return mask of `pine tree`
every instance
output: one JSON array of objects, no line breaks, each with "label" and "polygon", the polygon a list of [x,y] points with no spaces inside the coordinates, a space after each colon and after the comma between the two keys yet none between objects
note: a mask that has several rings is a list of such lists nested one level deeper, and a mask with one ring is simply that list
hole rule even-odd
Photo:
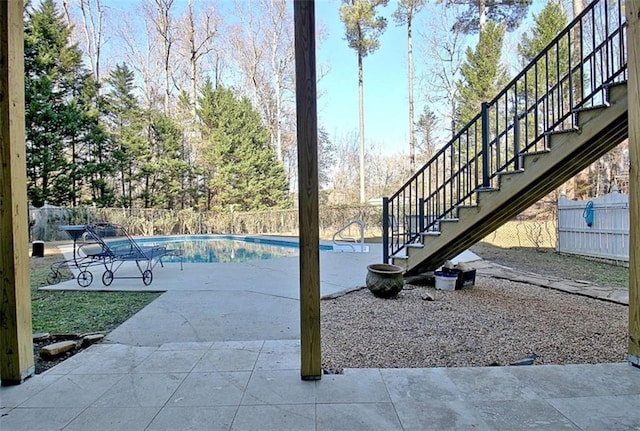
[{"label": "pine tree", "polygon": [[[547,47],[567,25],[567,19],[565,11],[559,1],[550,1],[541,11],[538,15],[534,15],[534,24],[530,32],[524,33],[518,46],[518,51],[523,61],[523,66],[531,61]],[[557,49],[551,49],[550,54],[541,58],[537,61],[538,66],[527,74],[528,93],[536,100],[546,93],[548,89],[556,87],[558,81],[566,76],[568,72],[568,62],[570,46],[568,37],[565,37],[557,43]],[[568,93],[569,89],[567,81],[563,93]]]},{"label": "pine tree", "polygon": [[[28,196],[35,206],[43,205],[45,201],[57,205],[76,205],[83,197],[83,185],[95,166],[90,167],[86,164],[93,161],[93,155],[106,143],[104,134],[99,123],[99,112],[95,111],[96,107],[97,85],[82,64],[82,54],[76,45],[70,42],[71,30],[58,10],[53,0],[43,0],[36,9],[28,8],[25,26],[25,81]],[[104,187],[103,192],[106,197],[110,192]],[[90,197],[90,191],[84,195]]]},{"label": "pine tree", "polygon": [[109,86],[109,90],[106,96],[107,102],[107,125],[111,138],[114,142],[114,162],[117,175],[115,182],[119,191],[116,200],[117,206],[132,207],[134,202],[135,176],[138,170],[139,150],[143,145],[143,124],[141,120],[141,110],[139,102],[134,94],[134,74],[125,63],[114,66],[116,67],[110,71],[106,81]]},{"label": "pine tree", "polygon": [[486,24],[491,21],[505,25],[505,30],[510,32],[519,27],[526,15],[528,8],[531,4],[533,0],[447,0],[447,4],[467,5],[467,9],[458,16],[454,25],[455,29],[465,34],[474,34],[483,30]]},{"label": "pine tree", "polygon": [[151,126],[151,138],[152,144],[156,149],[157,159],[157,166],[156,181],[154,193],[154,206],[169,209],[177,208],[181,204],[183,191],[186,177],[189,171],[189,167],[183,156],[184,147],[181,132],[176,122],[166,115],[158,113],[153,119]]},{"label": "pine tree", "polygon": [[363,58],[379,48],[379,38],[386,28],[386,21],[384,17],[376,16],[376,7],[381,6],[386,6],[389,0],[343,0],[340,10],[340,18],[344,22],[346,30],[346,39],[350,48],[354,49],[357,53],[358,65],[359,107],[360,171],[360,201],[365,202],[365,153],[363,91]]},{"label": "pine tree", "polygon": [[482,102],[489,102],[507,82],[508,78],[507,72],[500,62],[505,27],[490,20],[480,34],[479,41],[475,49],[468,48],[466,52],[466,59],[461,68],[462,81],[458,82],[459,95],[458,102],[459,111],[457,124],[463,127],[480,112]]},{"label": "pine tree", "polygon": [[202,129],[209,142],[205,158],[213,167],[208,170],[207,186],[209,190],[211,205],[226,210],[232,205],[235,210],[240,211],[262,210],[270,208],[284,208],[289,206],[287,195],[288,185],[284,169],[270,144],[268,131],[263,124],[259,114],[251,105],[248,99],[237,97],[232,90],[221,86],[214,89],[210,81],[203,89],[199,104],[200,108],[198,113],[203,125]]}]

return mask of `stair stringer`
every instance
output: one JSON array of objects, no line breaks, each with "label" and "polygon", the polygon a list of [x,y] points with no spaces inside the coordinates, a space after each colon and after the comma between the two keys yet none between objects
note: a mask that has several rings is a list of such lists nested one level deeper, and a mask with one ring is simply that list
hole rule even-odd
[{"label": "stair stringer", "polygon": [[579,130],[565,133],[554,133],[547,136],[550,151],[523,155],[522,166],[523,170],[517,174],[500,176],[498,189],[477,193],[477,206],[473,207],[466,206],[458,208],[458,222],[440,224],[440,236],[423,236],[424,248],[408,248],[406,257],[393,260],[406,269],[406,274],[411,275],[435,269],[448,259],[454,257],[489,234],[581,171],[624,140],[628,136],[627,99],[626,85],[616,85],[609,90],[610,106],[577,112]]}]

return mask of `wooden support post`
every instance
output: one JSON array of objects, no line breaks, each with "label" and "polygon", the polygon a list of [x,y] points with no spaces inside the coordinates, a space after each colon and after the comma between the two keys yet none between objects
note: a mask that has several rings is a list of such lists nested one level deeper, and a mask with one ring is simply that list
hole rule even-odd
[{"label": "wooden support post", "polygon": [[34,373],[30,288],[28,268],[28,207],[26,189],[25,109],[24,87],[23,1],[19,0],[0,1],[0,188],[0,373],[1,385],[19,384]]},{"label": "wooden support post", "polygon": [[301,379],[306,380],[317,380],[321,379],[320,294],[319,253],[319,232],[317,126],[316,63],[315,54],[315,9],[313,0],[294,0],[294,11],[296,76],[297,143],[298,155],[299,226],[300,248],[300,307],[301,329]]},{"label": "wooden support post", "polygon": [[630,171],[630,201],[629,205],[630,229],[629,298],[629,361],[636,366],[640,367],[640,0],[627,0],[625,4],[628,25],[627,34],[628,62],[628,108]]}]

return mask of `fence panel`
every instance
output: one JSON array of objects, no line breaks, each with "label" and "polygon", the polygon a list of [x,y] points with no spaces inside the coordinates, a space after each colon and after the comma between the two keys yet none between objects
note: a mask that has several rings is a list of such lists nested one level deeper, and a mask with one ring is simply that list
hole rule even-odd
[{"label": "fence panel", "polygon": [[558,252],[574,254],[629,263],[629,197],[614,190],[613,192],[590,201],[576,201],[570,200],[563,196],[558,200]]},{"label": "fence panel", "polygon": [[[177,210],[151,209],[99,208],[89,206],[85,207],[67,208],[47,206],[40,208],[29,208],[30,236],[32,240],[56,241],[69,239],[66,234],[57,230],[58,225],[75,224],[84,224],[105,221],[121,225],[133,236],[169,235],[178,234],[216,234],[257,235],[261,234],[298,235],[298,213],[297,209],[263,211],[259,212],[197,212],[191,209]],[[380,206],[364,205],[360,206],[320,207],[320,233],[322,238],[331,238],[334,233],[352,219],[362,220],[366,224],[367,236],[381,236],[382,210]]]}]

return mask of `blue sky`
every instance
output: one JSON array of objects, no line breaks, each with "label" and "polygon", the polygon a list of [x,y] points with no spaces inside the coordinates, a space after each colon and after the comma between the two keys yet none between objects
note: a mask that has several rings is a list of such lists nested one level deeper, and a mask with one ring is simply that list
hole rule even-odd
[{"label": "blue sky", "polygon": [[[385,152],[393,153],[404,150],[408,151],[408,100],[406,27],[398,27],[392,20],[388,19],[387,29],[380,39],[380,48],[363,60],[364,86],[365,138],[368,145],[373,144],[377,147],[383,147]],[[328,65],[329,73],[318,83],[318,90],[323,93],[318,103],[319,117],[319,125],[324,127],[334,141],[347,133],[358,133],[358,100],[357,59],[356,52],[348,46],[344,38],[344,26],[339,17],[339,1],[321,0],[316,2],[316,19],[319,25],[327,26],[328,37],[317,46],[317,62],[321,65]],[[395,7],[395,1],[385,8],[379,8],[383,16],[389,18]],[[423,105],[417,105],[416,111],[421,110]]]},{"label": "blue sky", "polygon": [[[388,6],[379,8],[380,14],[387,18],[387,27],[380,40],[380,49],[364,58],[364,90],[365,138],[367,146],[388,154],[403,152],[408,153],[409,120],[407,62],[407,34],[405,26],[397,26],[390,16],[396,7],[396,0],[390,0]],[[316,15],[317,27],[325,26],[329,36],[317,46],[317,61],[319,65],[328,64],[330,68],[329,73],[319,82],[318,89],[322,94],[318,104],[320,126],[323,126],[336,144],[346,134],[358,132],[358,102],[357,59],[355,51],[349,48],[344,38],[344,26],[339,17],[340,0],[316,0]],[[415,81],[414,88],[416,118],[422,112],[425,102],[423,95],[424,91],[419,84],[419,77],[427,68],[422,48],[424,44],[419,34],[429,32],[434,20],[441,17],[433,11],[437,7],[432,0],[414,20],[413,33]],[[517,44],[521,32],[507,35],[505,43],[512,51]],[[532,12],[538,12],[546,2],[536,0],[530,9],[527,22],[531,22]],[[468,43],[475,43],[473,37],[468,37]]]},{"label": "blue sky", "polygon": [[[409,122],[407,68],[407,42],[406,27],[396,25],[391,16],[397,5],[397,0],[390,0],[388,6],[378,8],[379,13],[387,19],[387,27],[380,40],[380,48],[364,59],[364,86],[365,138],[367,146],[385,154],[408,153]],[[346,136],[355,137],[358,132],[358,103],[357,58],[355,51],[349,48],[344,38],[344,26],[339,17],[340,0],[316,0],[316,29],[325,29],[325,38],[317,44],[317,58],[318,68],[325,68],[329,71],[318,84],[318,91],[321,96],[318,102],[319,125],[325,129],[334,143],[340,145]],[[424,51],[424,39],[420,33],[430,33],[442,16],[433,10],[442,7],[434,0],[429,0],[427,6],[414,18],[414,61],[415,75],[414,94],[416,99],[415,108],[415,118],[421,113],[425,104],[424,89],[420,84],[420,79],[427,67]],[[129,0],[105,0],[105,4],[115,9],[123,10],[140,3]],[[511,46],[512,53],[520,34],[507,35],[506,45]],[[225,14],[232,9],[233,0],[218,0]],[[546,2],[535,0],[529,12],[529,23],[532,11],[538,11]],[[176,0],[178,11],[187,6],[186,0]],[[467,43],[475,43],[476,36],[466,38]]]}]

